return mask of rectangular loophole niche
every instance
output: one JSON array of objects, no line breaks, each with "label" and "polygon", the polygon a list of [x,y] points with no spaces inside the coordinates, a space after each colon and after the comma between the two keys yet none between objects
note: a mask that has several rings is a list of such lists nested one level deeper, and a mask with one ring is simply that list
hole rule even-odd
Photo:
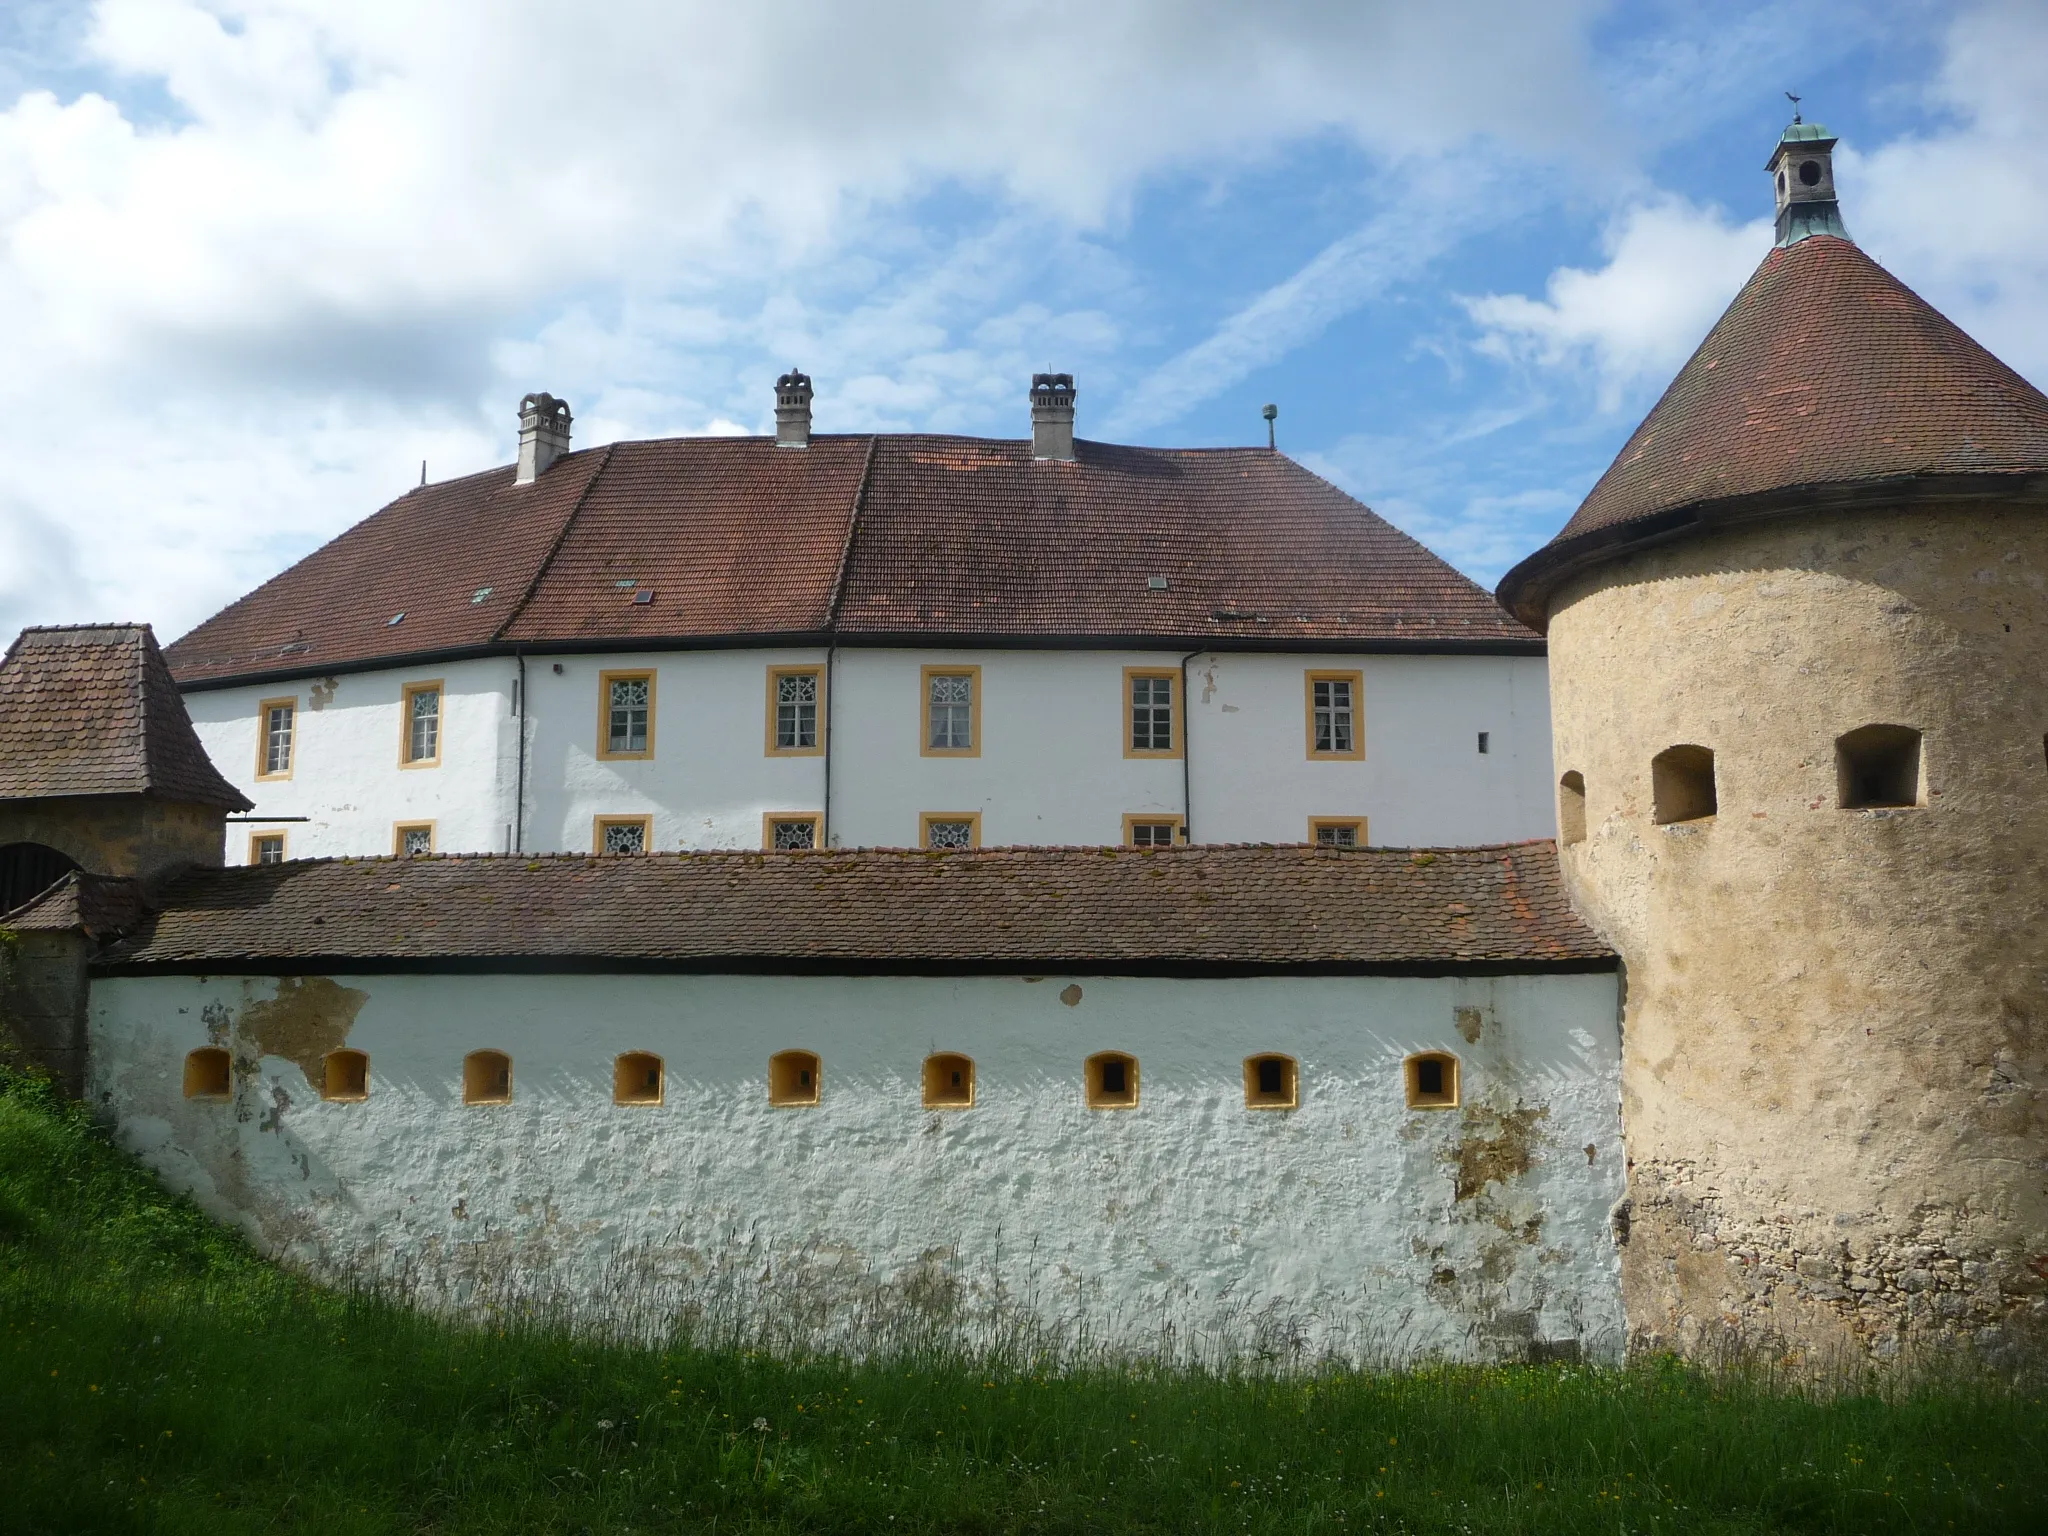
[{"label": "rectangular loophole niche", "polygon": [[614,1080],[614,1103],[629,1105],[657,1105],[663,1102],[664,1070],[662,1059],[657,1055],[645,1052],[626,1052],[616,1058]]},{"label": "rectangular loophole niche", "polygon": [[1139,1094],[1139,1064],[1135,1057],[1119,1052],[1104,1052],[1089,1057],[1085,1064],[1085,1095],[1087,1105],[1092,1108],[1113,1109],[1137,1107]]},{"label": "rectangular loophole niche", "polygon": [[1653,821],[1660,825],[1700,820],[1715,816],[1718,808],[1714,752],[1702,746],[1687,744],[1669,747],[1652,760]]},{"label": "rectangular loophole niche", "polygon": [[936,1053],[926,1058],[923,1069],[923,1106],[931,1109],[972,1107],[975,1097],[975,1065],[969,1057],[955,1053]]},{"label": "rectangular loophole niche", "polygon": [[207,1047],[192,1051],[186,1056],[183,1077],[183,1093],[186,1098],[216,1100],[223,1100],[231,1097],[231,1063],[229,1053],[225,1048]]},{"label": "rectangular loophole niche", "polygon": [[481,1050],[465,1055],[463,1075],[463,1096],[465,1104],[477,1105],[510,1103],[512,1095],[511,1058],[505,1053],[494,1050]]},{"label": "rectangular loophole niche", "polygon": [[1839,807],[1847,809],[1915,807],[1922,803],[1921,778],[1921,734],[1910,727],[1875,723],[1849,732],[1836,739],[1836,759]]},{"label": "rectangular loophole niche", "polygon": [[1253,1109],[1292,1109],[1298,1106],[1298,1065],[1294,1058],[1276,1053],[1247,1057],[1244,1063],[1244,1090],[1246,1107]]},{"label": "rectangular loophole niche", "polygon": [[363,1051],[343,1048],[327,1053],[323,1061],[322,1098],[329,1101],[362,1101],[368,1098],[368,1057]]},{"label": "rectangular loophole niche", "polygon": [[815,1053],[798,1050],[778,1052],[770,1058],[769,1097],[772,1107],[804,1107],[817,1105],[820,1095],[820,1059]]},{"label": "rectangular loophole niche", "polygon": [[1566,846],[1585,841],[1587,825],[1586,790],[1583,775],[1576,769],[1562,775],[1559,782],[1558,817],[1560,842]]},{"label": "rectangular loophole niche", "polygon": [[1444,1052],[1426,1052],[1409,1056],[1404,1063],[1405,1097],[1408,1108],[1456,1108],[1459,1103],[1459,1063],[1456,1057]]}]

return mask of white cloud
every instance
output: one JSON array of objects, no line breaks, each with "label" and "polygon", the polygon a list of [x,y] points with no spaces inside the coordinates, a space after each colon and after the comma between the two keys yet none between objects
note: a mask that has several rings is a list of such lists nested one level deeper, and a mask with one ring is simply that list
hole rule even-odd
[{"label": "white cloud", "polygon": [[[5,80],[39,80],[33,48],[81,50],[40,60],[42,82],[0,110],[0,318],[10,342],[0,406],[17,429],[0,510],[0,624],[120,612],[177,631],[407,484],[421,455],[449,474],[507,456],[510,403],[529,386],[576,390],[582,441],[611,432],[711,430],[757,419],[771,376],[793,360],[845,382],[821,403],[821,426],[909,424],[981,428],[1051,351],[1105,359],[1121,335],[1107,305],[1129,280],[1089,239],[1118,225],[1140,184],[1164,172],[1229,177],[1308,137],[1331,136],[1384,160],[1451,154],[1488,138],[1540,154],[1587,142],[1596,108],[1582,38],[1594,0],[1540,7],[1486,0],[1423,7],[1342,0],[1265,10],[1226,0],[1163,0],[1052,9],[976,0],[897,0],[888,6],[736,6],[709,0],[435,0],[101,0],[87,13],[38,8],[7,41]],[[920,227],[921,201],[939,195],[983,209],[942,228]]]},{"label": "white cloud", "polygon": [[1645,385],[1660,388],[1678,369],[1771,246],[1770,220],[1732,225],[1721,210],[1700,208],[1668,195],[1628,208],[1609,225],[1603,244],[1608,261],[1599,269],[1562,268],[1551,274],[1543,300],[1517,295],[1491,295],[1464,301],[1482,331],[1479,349],[1497,357],[1590,372],[1602,411],[1613,411],[1636,399]]}]

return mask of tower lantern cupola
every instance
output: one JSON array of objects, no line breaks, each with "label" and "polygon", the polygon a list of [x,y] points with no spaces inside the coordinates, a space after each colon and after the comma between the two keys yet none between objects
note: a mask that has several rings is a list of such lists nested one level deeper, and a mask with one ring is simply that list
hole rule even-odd
[{"label": "tower lantern cupola", "polygon": [[1814,235],[1825,234],[1847,239],[1848,235],[1840,214],[1832,171],[1832,151],[1838,141],[1823,125],[1805,123],[1796,118],[1784,131],[1766,168],[1773,177],[1776,212],[1776,245],[1787,247]]}]

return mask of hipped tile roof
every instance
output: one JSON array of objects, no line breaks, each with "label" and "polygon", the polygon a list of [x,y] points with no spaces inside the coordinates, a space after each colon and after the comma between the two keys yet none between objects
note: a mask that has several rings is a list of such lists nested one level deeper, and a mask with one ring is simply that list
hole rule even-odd
[{"label": "hipped tile roof", "polygon": [[1073,462],[1034,462],[1028,442],[924,435],[819,436],[800,452],[764,438],[627,442],[565,455],[528,487],[515,487],[510,467],[412,491],[179,639],[169,653],[181,684],[305,674],[402,657],[586,645],[736,644],[771,637],[882,642],[893,636],[985,642],[1102,639],[1147,644],[1541,650],[1541,642],[1502,611],[1490,595],[1356,501],[1283,456],[1266,450],[1158,450],[1079,442]]},{"label": "hipped tile roof", "polygon": [[1807,487],[1879,486],[1911,477],[1986,477],[1985,486],[2048,473],[2048,399],[1848,240],[1824,234],[1772,249],[1555,540],[1510,571],[1499,587],[1500,598],[1526,622],[1541,628],[1553,574],[1591,551],[1625,547],[1635,537],[1664,532],[1688,510]]},{"label": "hipped tile roof", "polygon": [[102,961],[119,968],[422,967],[456,963],[576,968],[1013,967],[1086,971],[1376,967],[1429,970],[1604,967],[1613,955],[1568,908],[1551,842],[1440,850],[1214,846],[1175,849],[1023,848],[938,853],[904,850],[342,860],[246,866],[189,873],[167,888],[152,924]]},{"label": "hipped tile roof", "polygon": [[94,940],[105,941],[137,929],[153,911],[141,881],[74,870],[32,899],[0,917],[0,925],[14,932],[79,932]]},{"label": "hipped tile roof", "polygon": [[251,810],[251,803],[221,777],[201,747],[163,655],[147,625],[96,625],[24,629],[0,662],[0,800],[136,794],[236,811]]}]

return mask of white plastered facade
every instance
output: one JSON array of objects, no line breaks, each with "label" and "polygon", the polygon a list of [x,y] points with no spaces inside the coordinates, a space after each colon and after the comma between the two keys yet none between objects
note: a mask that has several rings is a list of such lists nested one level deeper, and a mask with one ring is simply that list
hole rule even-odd
[{"label": "white plastered facade", "polygon": [[[753,1336],[860,1350],[909,1320],[959,1331],[973,1344],[1026,1325],[1056,1348],[1371,1360],[1617,1355],[1623,1331],[1610,1209],[1621,1193],[1616,976],[1593,973],[1485,977],[1288,977],[549,975],[128,976],[97,979],[92,990],[90,1096],[124,1145],[212,1212],[314,1273],[398,1276],[428,1303],[470,1308],[537,1299],[642,1331],[723,1318]],[[972,1109],[921,1108],[920,1063],[932,1051],[961,1051],[977,1064]],[[823,1094],[815,1108],[769,1106],[769,1053],[792,1047],[819,1053]],[[1139,1059],[1137,1108],[1085,1107],[1083,1060],[1106,1049]],[[1459,1058],[1461,1106],[1409,1109],[1403,1060],[1424,1050]],[[1298,1108],[1247,1109],[1243,1058],[1268,1051],[1299,1061]],[[624,1051],[657,1052],[667,1065],[663,1103],[615,1105],[612,1062]],[[236,1064],[230,1101],[187,1100],[180,1086],[187,1051],[225,1046]],[[369,1055],[369,1097],[356,1103],[321,1100],[320,1053],[345,1045]],[[512,1102],[464,1105],[463,1056],[484,1048],[512,1057]]]},{"label": "white plastered facade", "polygon": [[[1546,661],[1535,656],[1202,653],[1188,661],[1189,700],[1179,699],[1179,652],[1074,650],[907,650],[843,647],[830,659],[830,837],[835,846],[914,846],[922,813],[978,813],[982,844],[1109,844],[1122,841],[1126,815],[1188,816],[1197,842],[1304,842],[1313,818],[1363,818],[1372,843],[1455,846],[1553,835]],[[654,849],[760,847],[764,815],[826,811],[826,757],[774,755],[767,750],[768,677],[774,667],[826,666],[825,650],[724,649],[527,657],[523,709],[527,752],[521,784],[517,662],[497,658],[188,692],[185,701],[210,757],[265,817],[305,819],[232,826],[227,859],[247,859],[250,831],[282,830],[289,857],[390,853],[397,823],[433,821],[437,852],[587,852],[599,817],[650,816]],[[924,667],[977,668],[980,745],[969,757],[924,753]],[[608,759],[599,750],[601,677],[639,670],[655,677],[654,750],[647,760]],[[1125,677],[1131,667],[1172,673],[1187,758],[1128,756]],[[1318,760],[1308,752],[1306,677],[1312,672],[1359,673],[1359,757]],[[400,766],[401,707],[407,685],[438,679],[444,686],[441,763],[428,769]],[[297,701],[298,735],[290,778],[258,778],[259,706],[277,697]]]}]

